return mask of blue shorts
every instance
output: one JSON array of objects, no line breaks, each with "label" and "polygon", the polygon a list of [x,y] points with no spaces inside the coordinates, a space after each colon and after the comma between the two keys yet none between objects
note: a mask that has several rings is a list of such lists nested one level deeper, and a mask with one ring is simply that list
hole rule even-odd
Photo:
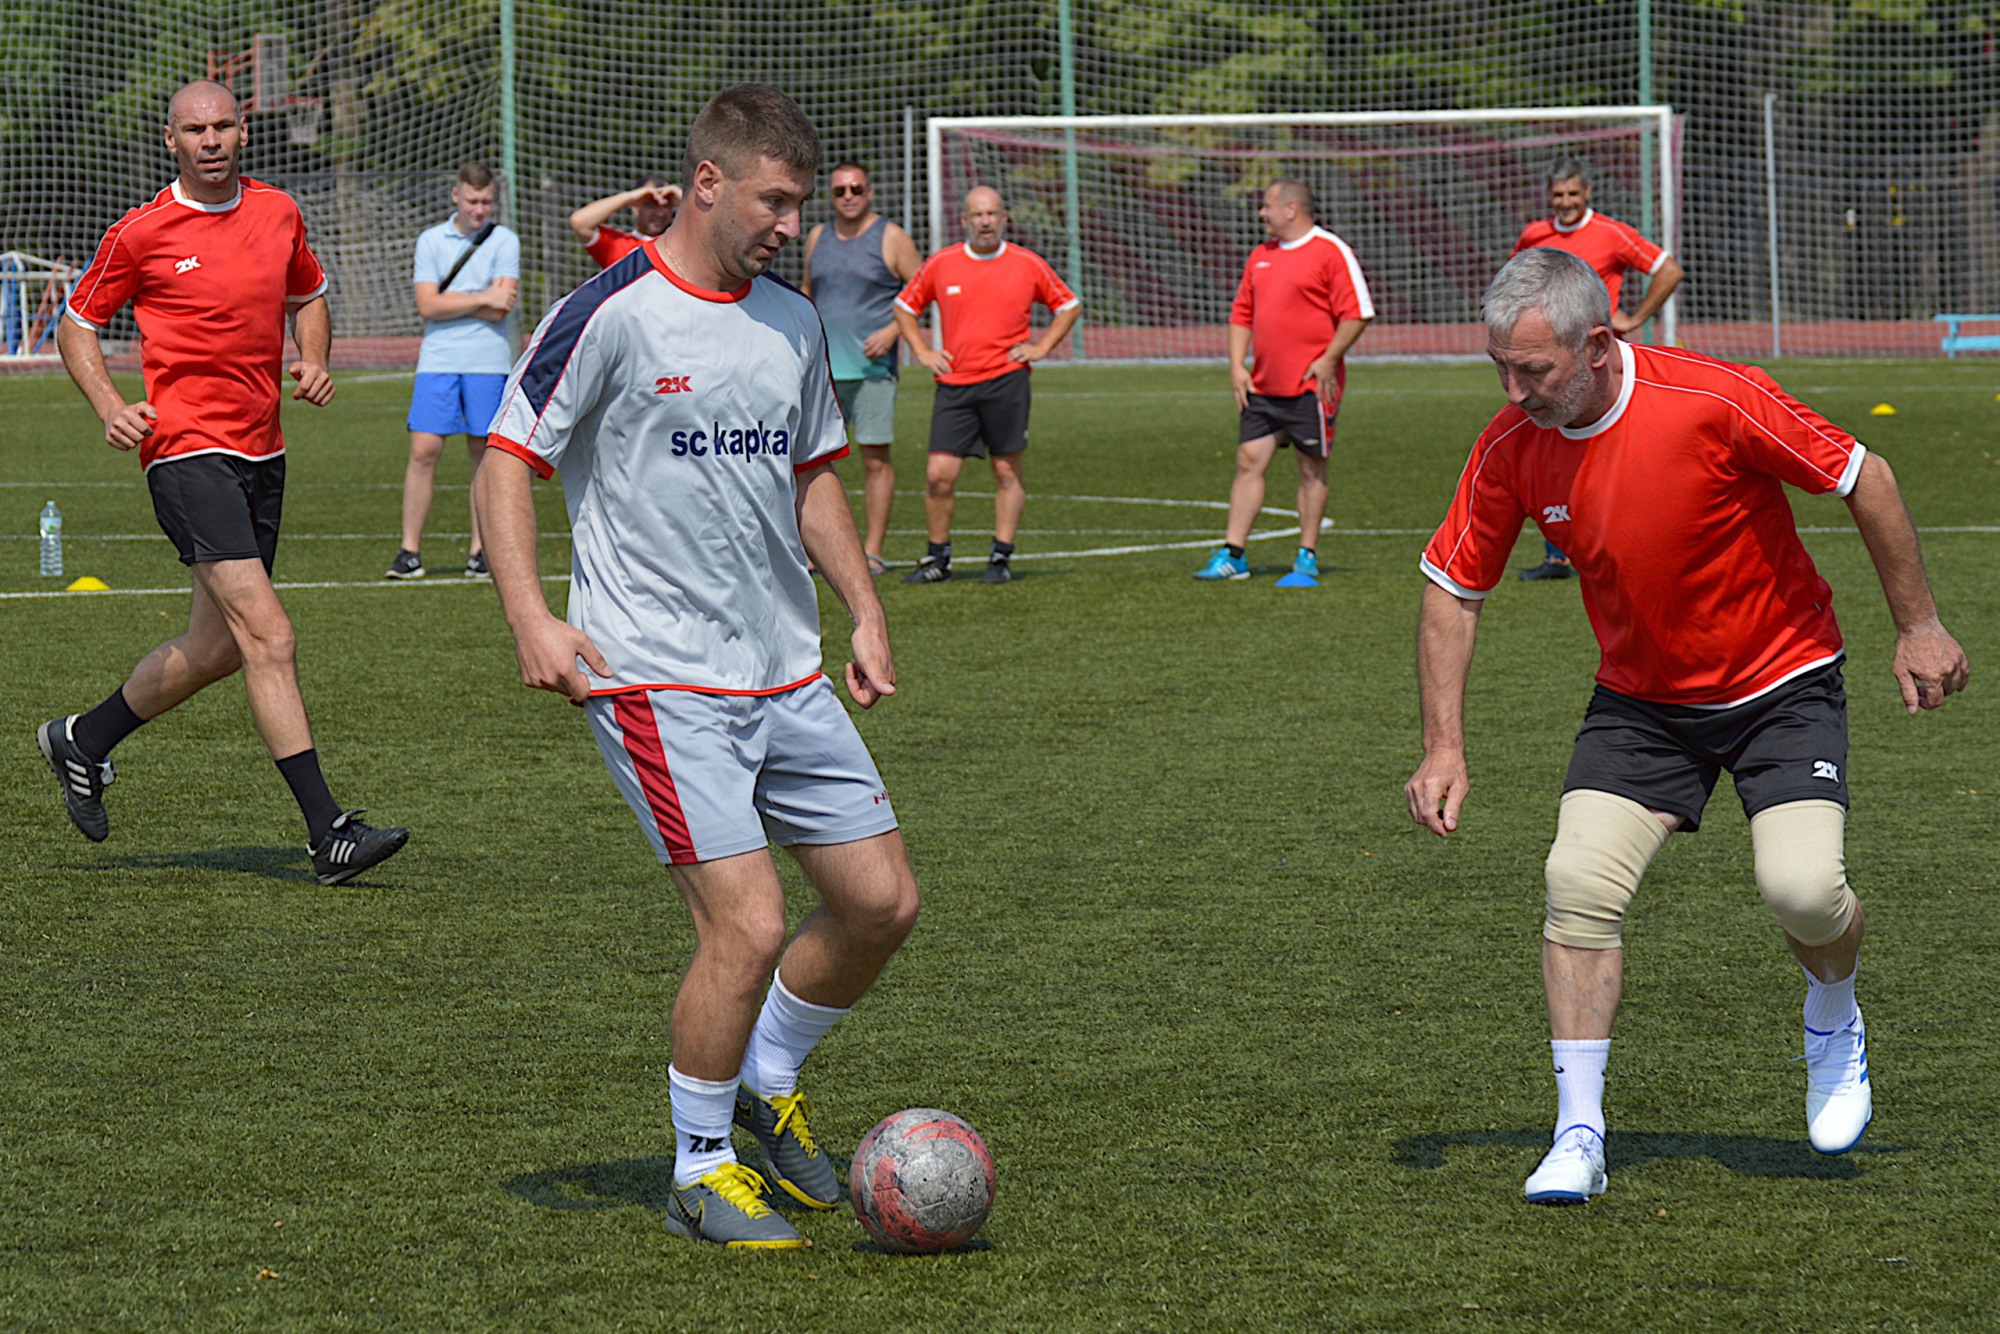
[{"label": "blue shorts", "polygon": [[585,709],[602,756],[662,864],[698,863],[754,851],[770,845],[824,845],[856,841],[894,830],[898,823],[874,762],[828,680],[824,675],[802,687],[770,696],[719,695],[667,689],[593,697]]},{"label": "blue shorts", "polygon": [[507,376],[501,374],[418,373],[415,377],[412,402],[407,422],[408,430],[444,436],[463,434],[479,438],[485,438],[498,411]]}]

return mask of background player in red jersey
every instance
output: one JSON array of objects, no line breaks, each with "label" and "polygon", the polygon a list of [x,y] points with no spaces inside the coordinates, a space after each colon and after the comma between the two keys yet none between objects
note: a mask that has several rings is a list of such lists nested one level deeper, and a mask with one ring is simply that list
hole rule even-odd
[{"label": "background player in red jersey", "polygon": [[[683,197],[682,187],[655,175],[631,189],[610,195],[581,206],[570,215],[569,224],[588,255],[602,268],[608,267],[626,254],[665,232],[672,222]],[[628,207],[633,213],[633,229],[628,231],[608,225],[611,218]]]},{"label": "background player in red jersey", "polygon": [[[904,583],[934,583],[949,579],[955,485],[965,458],[989,456],[995,482],[995,536],[982,582],[1007,583],[1025,496],[1022,473],[1031,401],[1029,367],[1057,348],[1081,317],[1081,302],[1042,256],[1004,240],[1008,216],[999,192],[983,185],[967,192],[963,216],[967,241],[933,254],[894,303],[895,320],[914,357],[937,377],[925,487],[928,551]],[[917,320],[932,302],[938,305],[944,347],[934,351],[924,338]],[[1052,321],[1039,339],[1029,339],[1032,307],[1039,303],[1052,311]]]},{"label": "background player in red jersey", "polygon": [[[1529,224],[1515,244],[1514,255],[1534,247],[1552,247],[1577,255],[1593,268],[1607,288],[1611,313],[1609,328],[1622,338],[1633,335],[1661,310],[1685,277],[1676,259],[1628,225],[1591,209],[1592,181],[1588,165],[1578,158],[1561,158],[1550,167],[1546,177],[1552,216]],[[1546,542],[1543,562],[1520,572],[1526,582],[1570,578],[1573,568],[1562,551]],[[1620,311],[1620,293],[1627,270],[1648,274],[1649,281],[1643,301],[1630,313]]]},{"label": "background player in red jersey", "polygon": [[[72,296],[58,339],[65,366],[104,423],[106,443],[121,450],[139,449],[158,519],[193,574],[188,631],[154,649],[102,705],[42,726],[37,742],[58,777],[72,821],[94,842],[109,835],[102,791],[113,779],[110,750],[138,727],[241,668],[253,719],[305,817],[316,876],[322,884],[340,883],[401,849],[408,830],[372,828],[335,803],[324,780],[297,682],[293,629],[271,582],[282,504],[284,468],[278,397],[287,312],[301,356],[289,366],[295,398],[323,407],[335,394],[327,365],[331,329],[322,268],[306,243],[304,222],[289,195],[238,174],[245,129],[235,99],[222,84],[200,81],[181,88],[170,100],[164,138],[180,167],[178,180],[112,226]],[[147,398],[128,404],[107,372],[99,332],[129,300],[141,331]]]},{"label": "background player in red jersey", "polygon": [[1673,349],[1629,345],[1612,334],[1606,289],[1584,262],[1561,251],[1538,247],[1508,262],[1483,301],[1491,354],[1509,401],[1477,441],[1445,520],[1427,546],[1418,658],[1425,758],[1405,789],[1411,818],[1441,836],[1455,830],[1468,787],[1462,706],[1483,599],[1499,580],[1525,517],[1573,555],[1602,657],[1596,688],[1573,753],[1546,870],[1547,902],[1542,959],[1559,1099],[1554,1144],[1524,1188],[1531,1203],[1579,1204],[1605,1189],[1603,1078],[1622,982],[1621,917],[1646,868],[1674,829],[1694,830],[1720,771],[1729,770],[1751,826],[1757,886],[1807,977],[1804,1024],[1809,1142],[1823,1154],[1852,1149],[1873,1115],[1864,1027],[1853,990],[1864,917],[1844,875],[1847,733],[1842,644],[1829,590],[1801,544],[1783,484],[1844,497],[1878,572],[1898,634],[1892,668],[1908,712],[1936,707],[1967,683],[1966,654],[1938,620],[1914,530],[1889,465],[1756,371]]},{"label": "background player in red jersey", "polygon": [[[1228,328],[1231,381],[1239,411],[1239,444],[1225,542],[1194,577],[1213,581],[1245,579],[1250,574],[1244,548],[1265,496],[1265,473],[1277,450],[1288,444],[1297,450],[1300,542],[1292,571],[1278,582],[1285,587],[1313,587],[1318,583],[1316,543],[1330,494],[1326,466],[1345,378],[1344,357],[1374,316],[1371,295],[1358,261],[1344,241],[1317,225],[1312,191],[1302,181],[1279,180],[1266,189],[1258,212],[1270,237],[1247,258]],[[1254,345],[1255,369],[1245,362]]]}]

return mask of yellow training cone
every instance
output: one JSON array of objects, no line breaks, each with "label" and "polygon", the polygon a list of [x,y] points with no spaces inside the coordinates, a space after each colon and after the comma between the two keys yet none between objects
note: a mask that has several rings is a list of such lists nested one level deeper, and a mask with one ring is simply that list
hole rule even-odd
[{"label": "yellow training cone", "polygon": [[110,586],[101,580],[93,576],[82,576],[68,586],[66,591],[108,591]]},{"label": "yellow training cone", "polygon": [[1892,416],[1896,415],[1896,410],[1891,404],[1884,402],[1876,405],[1870,409],[1870,415],[1881,417]]}]

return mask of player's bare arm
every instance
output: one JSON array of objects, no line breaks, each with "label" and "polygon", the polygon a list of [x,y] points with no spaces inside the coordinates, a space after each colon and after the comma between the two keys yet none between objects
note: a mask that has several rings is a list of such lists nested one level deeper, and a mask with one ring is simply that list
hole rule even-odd
[{"label": "player's bare arm", "polygon": [[499,278],[489,287],[477,292],[440,292],[436,283],[419,281],[413,285],[414,300],[419,316],[427,321],[475,317],[498,323],[505,320],[518,302],[518,280],[511,278]]},{"label": "player's bare arm", "polygon": [[1049,327],[1041,339],[1022,343],[1009,350],[1010,359],[1028,365],[1042,360],[1057,348],[1080,320],[1082,313],[1081,303],[1076,303],[1055,314]]},{"label": "player's bare arm", "polygon": [[1301,382],[1309,382],[1322,402],[1329,402],[1337,389],[1336,372],[1341,360],[1357,341],[1371,320],[1367,319],[1347,319],[1337,323],[1334,337],[1323,354],[1308,365]]},{"label": "player's bare arm", "polygon": [[[899,281],[906,285],[915,278],[922,262],[914,242],[903,228],[891,222],[884,228],[883,263]],[[898,325],[893,321],[874,332],[863,341],[862,352],[865,357],[875,359],[887,356],[894,348],[901,334]]]},{"label": "player's bare arm", "polygon": [[515,455],[492,449],[474,478],[482,536],[492,578],[516,645],[523,685],[562,694],[579,706],[589,698],[591,684],[577,665],[579,657],[601,678],[609,678],[612,672],[595,644],[581,631],[552,615],[543,594],[535,549],[537,532],[532,495],[532,476],[528,465]]},{"label": "player's bare arm", "polygon": [[329,368],[331,337],[330,311],[324,296],[319,296],[296,306],[292,311],[292,334],[301,356],[291,364],[288,373],[298,383],[292,399],[306,401],[314,406],[325,406],[335,395],[335,387]]},{"label": "player's bare arm", "polygon": [[937,376],[951,371],[952,359],[947,351],[932,348],[926,339],[917,317],[898,305],[893,312],[898,331],[917,362]]},{"label": "player's bare arm", "polygon": [[679,203],[682,193],[679,186],[641,186],[593,201],[578,208],[569,216],[569,225],[580,242],[588,246],[600,227],[620,212],[636,204],[649,201],[665,206]]},{"label": "player's bare arm", "polygon": [[58,328],[57,343],[64,366],[105,427],[105,443],[122,451],[130,451],[152,434],[158,413],[147,400],[127,404],[112,380],[105,362],[99,333],[65,316]]},{"label": "player's bare arm", "polygon": [[802,273],[800,289],[809,299],[812,295],[812,260],[822,235],[826,228],[826,224],[822,223],[813,226],[807,234],[802,254]]},{"label": "player's bare arm", "polygon": [[1434,583],[1425,588],[1418,631],[1417,670],[1422,716],[1423,761],[1406,786],[1406,800],[1412,819],[1441,837],[1453,832],[1470,786],[1465,758],[1463,704],[1483,600],[1460,598]]},{"label": "player's bare arm", "polygon": [[1918,536],[1889,464],[1872,451],[1864,457],[1860,474],[1846,501],[1875,566],[1898,633],[1892,669],[1909,715],[1941,706],[1948,695],[1965,689],[1970,667],[1963,648],[1942,625],[1923,565]]},{"label": "player's bare arm", "polygon": [[1634,332],[1655,316],[1680,285],[1685,275],[1681,266],[1670,255],[1663,257],[1659,268],[1650,278],[1645,296],[1638,307],[1629,315],[1616,311],[1611,312],[1611,326],[1613,331],[1621,336]]},{"label": "player's bare arm", "polygon": [[886,620],[840,478],[832,465],[823,462],[798,476],[796,508],[801,538],[813,565],[844,604],[855,626],[851,641],[854,656],[844,671],[848,692],[857,704],[868,709],[881,697],[895,693],[895,672],[887,635]]},{"label": "player's bare arm", "polygon": [[1252,332],[1249,327],[1232,323],[1228,327],[1228,363],[1232,387],[1239,413],[1247,408],[1248,397],[1253,391],[1254,381],[1249,359],[1252,342]]}]

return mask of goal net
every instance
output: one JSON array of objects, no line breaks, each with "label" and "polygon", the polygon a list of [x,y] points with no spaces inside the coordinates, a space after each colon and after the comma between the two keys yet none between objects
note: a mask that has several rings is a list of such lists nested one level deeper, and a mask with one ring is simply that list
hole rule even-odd
[{"label": "goal net", "polygon": [[[1355,244],[1385,303],[1363,351],[1386,351],[1396,330],[1442,330],[1470,319],[1468,295],[1539,209],[1544,159],[1568,146],[1592,158],[1602,209],[1670,242],[1687,272],[1674,333],[1689,348],[1742,358],[1784,353],[1939,355],[1939,314],[2000,314],[2000,2],[1863,4],[1852,0],[1482,0],[1475,4],[1305,0],[706,0],[57,0],[10,5],[0,29],[0,252],[18,256],[0,271],[0,362],[47,353],[47,306],[123,211],[159,190],[173,174],[159,135],[167,94],[184,81],[212,73],[239,94],[251,132],[243,169],[293,192],[329,271],[338,363],[410,366],[419,327],[408,282],[415,236],[445,216],[454,171],[476,159],[502,173],[502,219],[522,235],[524,322],[593,271],[566,222],[573,209],[657,173],[675,175],[688,124],[707,95],[741,79],[776,82],[806,109],[832,158],[858,157],[873,169],[877,207],[933,247],[957,235],[953,202],[934,235],[928,217],[926,124],[933,118],[1203,116],[1207,128],[1077,122],[1074,155],[1059,123],[963,124],[941,162],[955,192],[977,171],[1008,184],[1019,236],[1070,271],[1072,226],[1086,302],[1085,354],[1116,351],[1110,330],[1213,325],[1212,296],[1259,237],[1250,190],[1269,171],[1296,171],[1325,195],[1331,227]],[[1671,104],[1673,153],[1644,158],[1652,129],[1611,109]],[[1449,112],[1450,119],[1313,124],[1315,110]],[[1568,122],[1522,120],[1518,107],[1560,108],[1582,117]],[[1680,195],[1644,191],[1669,169]],[[1222,123],[1237,115],[1275,118],[1264,127]],[[808,225],[828,217],[824,198],[808,205]],[[1074,209],[1061,173],[1075,163]],[[796,248],[778,270],[797,277]]]},{"label": "goal net", "polygon": [[[1484,340],[1477,326],[1479,297],[1529,222],[1549,216],[1547,173],[1552,164],[1574,160],[1593,178],[1592,206],[1673,249],[1679,191],[1671,108],[1633,107],[1209,116],[939,118],[928,122],[929,227],[934,237],[958,235],[960,202],[974,185],[997,187],[1009,206],[1011,238],[1049,258],[1086,300],[1080,355],[1090,359],[1216,359],[1226,347],[1225,326],[1247,255],[1266,237],[1257,209],[1271,181],[1298,178],[1314,190],[1318,223],[1350,244],[1368,280],[1377,314],[1356,356],[1483,356]],[[1622,305],[1636,306],[1645,281],[1634,274],[1625,283]],[[1657,336],[1675,340],[1671,302]]]}]

